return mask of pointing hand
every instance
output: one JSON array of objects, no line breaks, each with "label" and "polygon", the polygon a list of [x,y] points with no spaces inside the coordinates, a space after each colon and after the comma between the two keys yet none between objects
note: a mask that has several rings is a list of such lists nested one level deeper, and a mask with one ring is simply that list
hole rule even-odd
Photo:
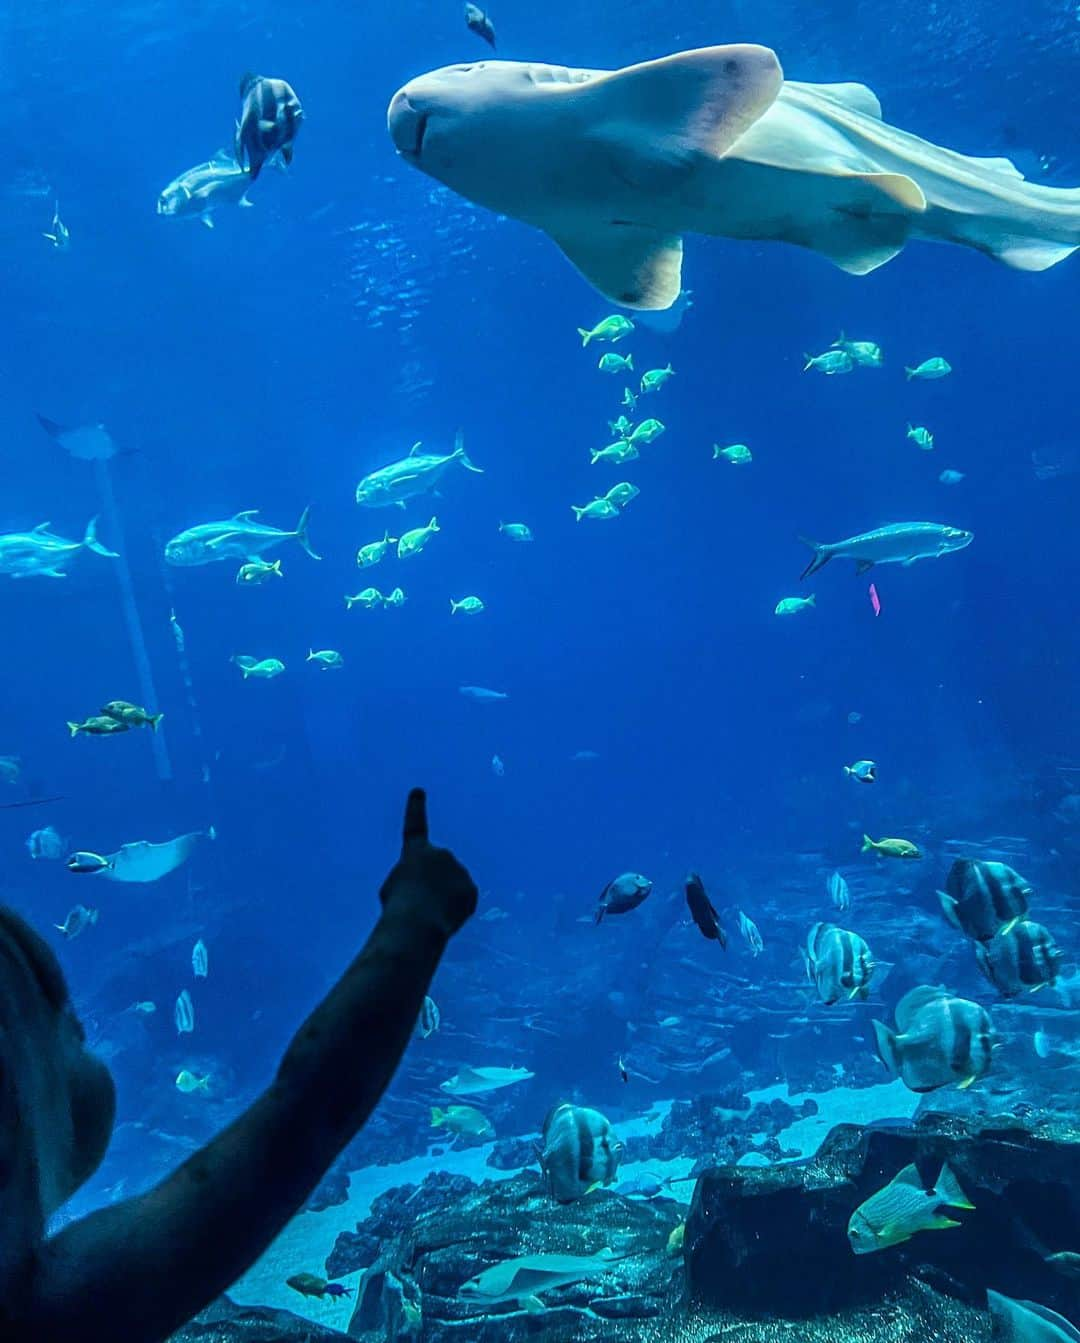
[{"label": "pointing hand", "polygon": [[448,938],[457,931],[475,911],[478,891],[468,872],[449,850],[433,846],[429,841],[425,792],[419,788],[410,792],[406,803],[401,856],[381,887],[380,899],[384,907],[411,911],[416,918],[434,920]]}]

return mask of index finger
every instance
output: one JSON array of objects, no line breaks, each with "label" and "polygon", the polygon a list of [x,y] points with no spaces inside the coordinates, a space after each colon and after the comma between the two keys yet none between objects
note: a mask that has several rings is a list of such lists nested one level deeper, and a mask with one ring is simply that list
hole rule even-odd
[{"label": "index finger", "polygon": [[406,804],[403,831],[403,852],[428,841],[428,824],[426,808],[426,795],[423,789],[416,788],[410,791]]}]

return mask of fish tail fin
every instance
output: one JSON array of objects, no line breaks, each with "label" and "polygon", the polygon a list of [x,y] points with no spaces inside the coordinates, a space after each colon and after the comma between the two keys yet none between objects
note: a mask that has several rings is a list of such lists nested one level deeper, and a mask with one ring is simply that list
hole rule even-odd
[{"label": "fish tail fin", "polygon": [[600,460],[601,455],[600,451],[595,450],[591,452],[591,464],[596,464],[598,460]]},{"label": "fish tail fin", "polygon": [[938,890],[937,894],[945,919],[956,929],[960,930],[960,922],[956,911],[957,907],[957,901],[945,891]]},{"label": "fish tail fin", "polygon": [[475,473],[482,474],[484,470],[476,466],[465,451],[463,430],[458,429],[455,435],[455,439],[453,456],[459,460],[464,468]]},{"label": "fish tail fin", "polygon": [[308,531],[310,512],[310,505],[303,510],[294,535],[302,547],[311,558],[318,560],[322,558],[311,547]]},{"label": "fish tail fin", "polygon": [[800,535],[799,540],[814,552],[813,556],[800,575],[800,580],[804,580],[824,567],[830,561],[831,553],[828,547]]},{"label": "fish tail fin", "polygon": [[217,834],[216,827],[211,823],[206,833],[207,838],[213,841],[217,839]]},{"label": "fish tail fin", "polygon": [[814,357],[808,353],[804,352],[803,357],[805,361],[802,372],[808,371],[813,365],[814,361]]},{"label": "fish tail fin", "polygon": [[249,678],[250,672],[250,668],[245,666],[241,666],[242,678],[246,680]]},{"label": "fish tail fin", "polygon": [[846,777],[850,777],[854,772],[852,767],[845,765],[843,768],[843,772]]},{"label": "fish tail fin", "polygon": [[70,733],[71,738],[75,738],[79,734],[82,729],[82,725],[78,723],[69,720],[67,723]]},{"label": "fish tail fin", "polygon": [[907,381],[909,381],[915,376],[916,370],[912,368],[905,366],[905,376]]},{"label": "fish tail fin", "polygon": [[163,711],[149,716],[149,723],[152,729],[155,733],[158,731],[160,724],[165,716]]},{"label": "fish tail fin", "polygon": [[196,1089],[205,1092],[209,1092],[209,1076],[205,1076],[197,1081]]},{"label": "fish tail fin", "polygon": [[87,526],[83,541],[84,546],[103,557],[112,558],[118,558],[118,553],[110,550],[97,540],[97,523],[99,519],[96,515],[90,521]]},{"label": "fish tail fin", "polygon": [[626,365],[629,370],[634,371],[633,358],[632,354],[628,354],[626,357]]},{"label": "fish tail fin", "polygon": [[956,1175],[946,1162],[942,1167],[936,1186],[936,1191],[940,1198],[942,1203],[950,1208],[974,1211],[976,1207],[968,1199],[960,1185]]},{"label": "fish tail fin", "polygon": [[311,661],[314,657],[314,650],[309,647],[309,652],[306,658],[306,661]]},{"label": "fish tail fin", "polygon": [[428,530],[436,532],[440,531],[436,516],[433,516],[428,525]]},{"label": "fish tail fin", "polygon": [[281,560],[277,559],[272,563],[270,567],[278,576],[282,576]]},{"label": "fish tail fin", "polygon": [[575,517],[576,521],[580,522],[586,510],[584,507],[571,506]]},{"label": "fish tail fin", "polygon": [[816,594],[811,593],[806,600],[809,605],[816,606]]},{"label": "fish tail fin", "polygon": [[460,608],[460,603],[456,602],[454,599],[450,599],[451,614],[457,613],[455,612]]},{"label": "fish tail fin", "polygon": [[350,596],[346,595],[344,599],[345,601],[347,610],[351,610],[355,602],[355,598]]},{"label": "fish tail fin", "polygon": [[872,1023],[877,1051],[882,1062],[893,1076],[898,1076],[900,1072],[900,1058],[896,1034],[881,1021],[874,1019]]},{"label": "fish tail fin", "polygon": [[876,849],[876,844],[869,835],[865,834],[864,833],[862,845],[860,852],[864,853]]},{"label": "fish tail fin", "polygon": [[431,1112],[431,1127],[438,1127],[444,1126],[446,1121],[446,1114],[444,1110],[439,1107],[432,1107]]},{"label": "fish tail fin", "polygon": [[592,337],[592,333],[582,328],[577,328],[578,332],[582,339],[582,347],[584,348],[589,344]]}]

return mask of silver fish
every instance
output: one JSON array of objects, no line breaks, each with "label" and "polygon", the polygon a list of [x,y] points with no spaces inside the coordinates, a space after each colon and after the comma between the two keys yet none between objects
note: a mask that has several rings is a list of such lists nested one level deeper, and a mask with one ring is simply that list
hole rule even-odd
[{"label": "silver fish", "polygon": [[563,1103],[553,1108],[545,1118],[539,1160],[551,1195],[560,1203],[570,1203],[582,1197],[597,1185],[611,1185],[616,1178],[623,1147],[606,1117],[594,1109]]},{"label": "silver fish", "polygon": [[536,1254],[505,1260],[490,1267],[463,1284],[458,1293],[460,1299],[488,1306],[519,1301],[532,1313],[540,1313],[545,1309],[537,1294],[606,1273],[620,1259],[610,1249],[604,1248],[594,1255],[585,1256],[551,1253]]},{"label": "silver fish", "polygon": [[245,510],[224,521],[204,523],[181,532],[165,545],[165,559],[171,565],[185,567],[199,566],[218,561],[239,558],[249,560],[262,554],[283,541],[295,539],[313,559],[321,558],[311,548],[308,533],[310,508],[305,508],[294,531],[288,532],[253,521],[260,510]]},{"label": "silver fish", "polygon": [[909,565],[922,558],[934,558],[966,548],[975,537],[972,532],[936,523],[913,522],[893,524],[837,542],[824,544],[801,538],[815,553],[800,577],[804,579],[818,571],[833,558],[849,558],[855,561],[857,574],[863,574],[876,564],[895,563]]},{"label": "silver fish", "polygon": [[482,469],[475,466],[465,452],[463,436],[460,430],[456,436],[454,450],[445,456],[420,452],[421,443],[416,443],[407,457],[377,470],[361,479],[356,490],[356,503],[362,506],[374,508],[395,505],[404,506],[405,501],[423,494],[435,488],[445,473],[456,464],[471,472],[482,474]]},{"label": "silver fish", "polygon": [[740,933],[755,958],[763,949],[763,940],[757,925],[744,912],[739,911],[738,921]]},{"label": "silver fish", "polygon": [[438,1030],[441,1023],[441,1014],[435,1001],[429,996],[425,996],[422,1006],[417,1029],[421,1038],[427,1039]]},{"label": "silver fish", "polygon": [[225,205],[248,207],[253,203],[245,195],[251,184],[251,178],[226,150],[222,150],[212,159],[189,169],[178,176],[163,189],[157,200],[157,215],[176,218],[198,218],[207,228],[214,228],[211,212]]},{"label": "silver fish", "polygon": [[89,523],[82,542],[75,542],[49,532],[50,522],[42,523],[27,533],[14,533],[0,534],[0,573],[16,578],[36,576],[65,577],[64,566],[84,548],[104,557],[118,558],[117,553],[109,550],[97,540],[96,524],[98,520],[95,516]]},{"label": "silver fish", "polygon": [[849,887],[844,877],[837,870],[828,878],[827,889],[832,903],[838,910],[843,911],[849,909],[851,901]]},{"label": "silver fish", "polygon": [[815,985],[822,1002],[831,1006],[843,998],[868,997],[874,966],[869,947],[859,935],[826,923],[818,923],[812,927],[808,936],[805,954],[808,976]]},{"label": "silver fish", "polygon": [[896,1031],[891,1030],[877,1019],[873,1023],[878,1053],[887,1068],[913,1092],[924,1093],[952,1084],[963,1090],[990,1071],[994,1038],[991,1019],[985,1009],[972,1001],[952,996],[944,988],[924,985],[911,990],[895,1008]]},{"label": "silver fish", "polygon": [[174,1009],[174,1020],[178,1034],[193,1033],[195,1025],[195,1011],[193,1001],[189,991],[185,989],[177,997]]},{"label": "silver fish", "polygon": [[192,965],[195,978],[204,979],[208,977],[208,949],[203,941],[199,938],[194,947],[192,953]]}]

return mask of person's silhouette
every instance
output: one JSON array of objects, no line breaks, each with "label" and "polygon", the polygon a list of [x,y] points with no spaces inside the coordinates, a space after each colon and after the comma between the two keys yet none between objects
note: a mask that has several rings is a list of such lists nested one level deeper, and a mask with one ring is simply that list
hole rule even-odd
[{"label": "person's silhouette", "polygon": [[249,1267],[302,1205],[335,1157],[364,1124],[388,1084],[410,1038],[432,977],[450,938],[475,911],[477,891],[468,873],[450,852],[429,844],[425,795],[414,789],[406,805],[402,853],[380,890],[382,913],[366,944],[330,994],[299,1029],[267,1091],[241,1116],[152,1191],[91,1214],[46,1240],[45,1221],[97,1168],[108,1144],[114,1117],[114,1087],[105,1066],[88,1051],[57,960],[43,941],[12,912],[0,908],[0,1338],[5,1343],[153,1343],[178,1329]]}]

